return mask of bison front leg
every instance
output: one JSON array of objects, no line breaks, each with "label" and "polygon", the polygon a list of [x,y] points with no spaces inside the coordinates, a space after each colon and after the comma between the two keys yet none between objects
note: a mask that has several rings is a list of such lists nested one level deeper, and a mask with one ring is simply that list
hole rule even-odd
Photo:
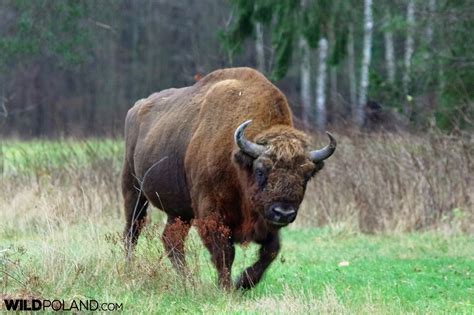
[{"label": "bison front leg", "polygon": [[236,289],[249,289],[255,286],[259,282],[263,275],[265,271],[271,263],[276,257],[280,249],[280,242],[278,232],[269,234],[265,240],[261,243],[261,247],[259,251],[259,259],[250,267],[249,267],[241,274],[236,283]]},{"label": "bison front leg", "polygon": [[185,257],[184,250],[184,243],[185,239],[188,234],[190,227],[190,223],[182,220],[178,218],[172,216],[168,216],[167,223],[163,232],[162,238],[167,254],[171,261],[174,267],[179,273],[184,274],[186,267]]},{"label": "bison front leg", "polygon": [[197,223],[200,236],[211,255],[211,259],[217,270],[218,276],[218,285],[226,289],[230,289],[232,284],[231,275],[231,270],[235,255],[235,249],[231,234],[230,228],[225,225],[219,218],[212,216],[207,218],[199,219]]}]

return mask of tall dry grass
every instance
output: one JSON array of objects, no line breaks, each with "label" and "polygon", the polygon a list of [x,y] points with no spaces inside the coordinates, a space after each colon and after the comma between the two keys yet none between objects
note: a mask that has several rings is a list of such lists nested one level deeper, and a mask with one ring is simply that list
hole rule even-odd
[{"label": "tall dry grass", "polygon": [[[410,231],[420,229],[445,229],[474,233],[474,182],[474,138],[458,138],[441,135],[416,136],[405,134],[337,134],[338,146],[335,154],[326,163],[325,167],[311,182],[295,226],[343,225],[355,230],[366,232],[397,231]],[[35,229],[41,230],[85,220],[92,222],[122,221],[122,202],[119,183],[123,146],[121,141],[102,141],[92,140],[83,142],[65,141],[58,144],[45,142],[21,144],[15,142],[5,143],[3,149],[4,169],[1,177],[0,202],[0,228],[13,233]],[[315,146],[328,140],[322,137],[315,139]]]},{"label": "tall dry grass", "polygon": [[[313,226],[345,224],[354,229],[366,232],[395,231],[410,231],[422,229],[445,229],[474,233],[474,181],[474,138],[453,137],[436,134],[417,136],[406,134],[357,134],[353,133],[349,135],[337,135],[338,145],[335,155],[326,162],[325,168],[310,183],[297,224]],[[321,138],[318,144],[325,140]]]},{"label": "tall dry grass", "polygon": [[88,140],[86,141],[37,142],[27,142],[23,143],[15,141],[8,142],[3,144],[4,171],[0,179],[1,184],[0,195],[0,228],[7,236],[34,231],[46,231],[57,228],[63,228],[68,225],[80,222],[89,222],[99,224],[115,219],[119,220],[122,214],[121,207],[121,195],[119,189],[119,178],[123,148],[120,142]]}]

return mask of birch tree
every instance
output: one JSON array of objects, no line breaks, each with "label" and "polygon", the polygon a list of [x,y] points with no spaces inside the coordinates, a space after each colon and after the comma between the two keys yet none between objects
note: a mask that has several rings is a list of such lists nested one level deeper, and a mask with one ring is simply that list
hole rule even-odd
[{"label": "birch tree", "polygon": [[[311,94],[310,87],[311,81],[310,48],[307,40],[302,33],[299,36],[299,47],[301,55],[300,70],[300,93],[302,108],[302,118],[304,126],[309,127],[310,117],[312,117],[311,102]],[[305,10],[307,7],[307,0],[301,0],[300,4],[302,9]]]},{"label": "birch tree", "polygon": [[328,46],[328,42],[326,38],[322,36],[318,43],[318,70],[316,84],[316,125],[319,130],[323,130],[326,126],[327,119],[326,102],[326,93],[325,89],[326,87],[327,65]]},{"label": "birch tree", "polygon": [[372,4],[372,0],[364,0],[364,31],[361,73],[359,95],[359,99],[356,113],[354,118],[356,123],[359,127],[363,125],[365,117],[364,116],[364,111],[365,105],[367,101],[367,91],[369,84],[369,70],[371,58],[372,37],[373,25]]},{"label": "birch tree", "polygon": [[347,63],[348,70],[349,88],[351,108],[351,112],[354,113],[356,112],[357,104],[357,97],[356,86],[357,88],[355,69],[355,64],[354,41],[354,32],[353,25],[351,22],[349,25],[348,31],[347,54],[348,58]]},{"label": "birch tree", "polygon": [[299,41],[299,45],[301,53],[300,74],[300,82],[301,90],[300,90],[302,109],[302,117],[303,123],[306,128],[309,124],[311,113],[311,104],[310,81],[310,51],[309,46],[306,39],[300,37]]},{"label": "birch tree", "polygon": [[438,82],[438,86],[437,93],[441,93],[444,89],[445,84],[444,80],[445,77],[443,71],[442,66],[438,58],[432,52],[439,47],[445,46],[440,42],[434,43],[434,32],[435,26],[434,26],[436,10],[437,5],[436,0],[429,0],[428,5],[428,19],[426,27],[426,45],[428,49],[426,56],[426,59],[433,58],[433,62],[431,63],[434,67],[434,72]]},{"label": "birch tree", "polygon": [[436,0],[429,0],[428,5],[429,12],[428,15],[428,21],[426,29],[426,39],[429,46],[431,45],[433,41],[434,27],[434,14],[436,10]]},{"label": "birch tree", "polygon": [[[407,23],[407,31],[405,45],[404,64],[405,70],[404,70],[402,82],[403,82],[403,90],[405,95],[409,98],[409,89],[411,81],[411,63],[412,57],[414,50],[414,38],[415,8],[415,4],[414,0],[409,0],[407,7],[407,13],[406,17]],[[404,113],[407,116],[409,116],[410,108],[409,101],[405,102]]]},{"label": "birch tree", "polygon": [[[338,91],[337,84],[338,84],[337,79],[337,65],[333,64],[333,62],[330,62],[330,68],[329,72],[330,80],[330,103],[333,109],[335,107],[337,103],[337,95]],[[329,35],[328,33],[329,41],[329,45],[333,46],[332,47],[331,50],[337,49],[336,44],[336,36],[334,28],[335,28],[334,21],[336,19],[332,19],[329,26]],[[333,50],[333,54],[334,56],[334,52]]]},{"label": "birch tree", "polygon": [[393,32],[390,25],[391,17],[388,9],[386,9],[384,17],[384,36],[385,56],[386,68],[387,72],[387,76],[389,83],[393,84],[395,81],[395,64],[394,49]]},{"label": "birch tree", "polygon": [[256,62],[257,68],[261,73],[265,73],[265,60],[264,43],[264,39],[263,26],[260,22],[256,22],[255,25],[255,29],[256,37],[255,41],[256,57]]}]

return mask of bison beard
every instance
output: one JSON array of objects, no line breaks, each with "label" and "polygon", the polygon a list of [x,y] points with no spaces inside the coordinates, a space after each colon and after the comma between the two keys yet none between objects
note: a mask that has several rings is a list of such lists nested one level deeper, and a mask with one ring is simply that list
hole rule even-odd
[{"label": "bison beard", "polygon": [[308,182],[324,165],[323,161],[333,154],[337,143],[329,133],[330,144],[319,150],[310,151],[305,134],[293,128],[291,113],[285,96],[261,74],[251,68],[232,68],[213,72],[189,87],[165,90],[138,101],[128,112],[125,124],[125,155],[122,176],[122,190],[124,199],[126,223],[124,233],[126,250],[128,256],[136,243],[147,214],[147,207],[149,203],[165,212],[168,218],[162,238],[166,251],[176,269],[182,274],[185,269],[184,241],[192,224],[196,226],[203,242],[211,254],[212,261],[218,271],[218,283],[225,288],[232,287],[231,270],[235,254],[235,244],[253,241],[261,245],[258,260],[244,271],[235,284],[236,288],[248,289],[257,284],[267,268],[276,257],[280,248],[279,229],[294,221]]}]

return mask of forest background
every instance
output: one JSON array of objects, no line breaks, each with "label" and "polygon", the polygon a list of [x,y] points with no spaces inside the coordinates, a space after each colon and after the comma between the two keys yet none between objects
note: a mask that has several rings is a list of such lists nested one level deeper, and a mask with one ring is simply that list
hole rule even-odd
[{"label": "forest background", "polygon": [[470,1],[429,0],[363,1],[296,0],[170,1],[164,0],[40,1],[6,0],[0,2],[0,116],[2,120],[1,135],[18,137],[117,136],[122,135],[124,115],[135,101],[165,88],[191,85],[200,77],[218,68],[238,66],[250,66],[258,69],[274,81],[288,97],[299,126],[316,129],[341,128],[354,125],[366,129],[406,130],[420,132],[435,129],[450,133],[473,129],[474,55],[473,27],[474,3]]}]

